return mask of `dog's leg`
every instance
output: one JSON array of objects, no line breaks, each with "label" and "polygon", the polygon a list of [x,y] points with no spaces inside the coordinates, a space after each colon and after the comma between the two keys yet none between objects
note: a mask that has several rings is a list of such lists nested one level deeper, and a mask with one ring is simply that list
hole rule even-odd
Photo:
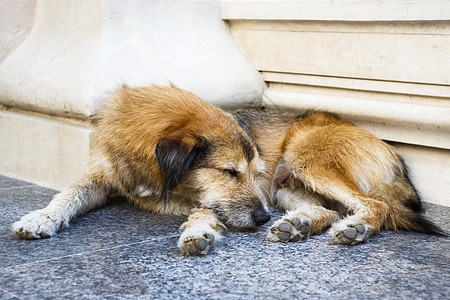
[{"label": "dog's leg", "polygon": [[380,230],[388,215],[389,209],[386,203],[370,198],[365,195],[356,188],[352,189],[345,185],[340,186],[334,185],[329,185],[325,193],[329,197],[336,200],[344,205],[351,213],[350,215],[338,222],[333,224],[331,228],[331,235],[336,243],[348,245],[354,245],[366,241],[369,237],[370,234],[374,234]]},{"label": "dog's leg", "polygon": [[12,227],[14,232],[23,239],[36,239],[43,238],[55,235],[58,230],[63,226],[67,226],[71,218],[91,210],[104,204],[106,200],[108,190],[106,184],[101,181],[88,177],[72,187],[54,196],[47,207],[39,210],[33,211],[24,216],[18,221],[14,223]]},{"label": "dog's leg", "polygon": [[339,219],[339,215],[337,212],[329,210],[321,206],[305,201],[299,201],[296,208],[287,212],[284,216],[272,225],[268,232],[267,239],[273,242],[295,242],[306,239],[310,236],[321,232]]},{"label": "dog's leg", "polygon": [[197,209],[191,214],[186,222],[182,225],[181,229],[185,229],[179,238],[178,247],[183,254],[187,256],[203,255],[206,254],[221,237],[220,233],[225,227],[217,218],[215,214],[212,210],[203,208],[204,209]]}]

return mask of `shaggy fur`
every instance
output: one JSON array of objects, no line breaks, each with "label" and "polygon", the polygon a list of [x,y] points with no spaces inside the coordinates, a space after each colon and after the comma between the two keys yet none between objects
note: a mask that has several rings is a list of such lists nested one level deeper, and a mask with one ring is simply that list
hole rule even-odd
[{"label": "shaggy fur", "polygon": [[248,229],[266,223],[270,218],[265,204],[267,196],[262,183],[265,167],[253,142],[236,122],[219,109],[207,103],[191,93],[174,87],[153,87],[132,88],[124,86],[111,97],[108,105],[104,107],[92,139],[91,156],[88,173],[72,187],[56,195],[46,208],[29,213],[13,224],[14,233],[25,239],[35,239],[54,235],[61,227],[66,226],[73,217],[87,212],[106,203],[110,194],[118,192],[143,209],[158,213],[191,215],[183,226],[184,230],[177,245],[184,255],[205,254],[220,237],[219,232],[224,228]]},{"label": "shaggy fur", "polygon": [[408,230],[434,234],[444,234],[441,230],[421,215],[422,208],[418,194],[409,181],[403,161],[392,147],[363,129],[355,127],[331,114],[318,112],[299,116],[268,113],[261,110],[235,111],[235,118],[252,138],[261,150],[261,156],[266,164],[266,184],[271,184],[271,203],[288,213],[273,224],[268,233],[268,240],[276,242],[293,242],[308,238],[310,235],[319,233],[330,226],[333,239],[340,244],[354,245],[367,240],[369,236],[380,230]]}]

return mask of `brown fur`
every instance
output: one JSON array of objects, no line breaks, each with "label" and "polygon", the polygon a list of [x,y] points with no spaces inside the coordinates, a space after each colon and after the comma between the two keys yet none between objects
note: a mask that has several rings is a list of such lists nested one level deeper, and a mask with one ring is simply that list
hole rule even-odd
[{"label": "brown fur", "polygon": [[[263,159],[266,163],[268,182],[272,177],[272,204],[287,211],[287,215],[273,225],[267,237],[272,241],[298,241],[332,226],[332,234],[336,242],[344,244],[356,244],[366,240],[368,236],[382,229],[395,230],[402,229],[430,233],[442,233],[439,229],[420,215],[421,206],[419,197],[408,179],[403,163],[393,147],[385,143],[366,131],[327,113],[309,113],[303,116],[268,113],[260,110],[235,112],[236,118],[261,149]],[[346,217],[340,221],[339,214]]]},{"label": "brown fur", "polygon": [[57,195],[45,209],[30,213],[13,225],[14,231],[23,238],[38,238],[54,235],[61,225],[67,225],[71,218],[105,203],[109,194],[117,192],[124,195],[139,207],[158,213],[194,215],[183,226],[185,230],[180,239],[179,247],[185,255],[205,254],[214,241],[220,238],[218,231],[225,226],[229,228],[248,229],[267,222],[270,218],[265,205],[267,197],[262,185],[262,175],[265,169],[253,142],[237,123],[220,109],[209,104],[191,93],[175,87],[161,87],[157,86],[134,88],[123,86],[110,99],[98,119],[98,125],[93,135],[90,170],[80,181],[71,188]]}]

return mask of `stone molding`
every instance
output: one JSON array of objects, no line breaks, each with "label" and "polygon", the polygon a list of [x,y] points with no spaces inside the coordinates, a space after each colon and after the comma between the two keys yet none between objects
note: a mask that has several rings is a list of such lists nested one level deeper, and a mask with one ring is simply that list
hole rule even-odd
[{"label": "stone molding", "polygon": [[450,13],[450,2],[446,0],[424,0],[420,1],[404,0],[374,1],[336,0],[286,0],[282,1],[274,0],[224,0],[222,15],[224,19],[229,20],[304,20],[327,21],[425,21],[448,20]]},{"label": "stone molding", "polygon": [[403,143],[450,149],[450,63],[450,14],[444,13],[450,10],[450,1],[391,1],[387,2],[338,0],[334,1],[303,1],[223,1],[223,17],[228,21],[232,34],[261,73],[269,88],[265,91],[264,104],[270,107],[302,110],[315,108],[332,111],[370,130],[382,138]]}]

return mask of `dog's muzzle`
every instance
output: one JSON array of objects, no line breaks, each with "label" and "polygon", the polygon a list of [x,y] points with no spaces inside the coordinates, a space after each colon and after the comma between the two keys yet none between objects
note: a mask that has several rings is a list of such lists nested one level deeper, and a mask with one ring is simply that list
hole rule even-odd
[{"label": "dog's muzzle", "polygon": [[258,208],[254,210],[252,214],[256,225],[259,226],[264,224],[270,220],[270,214],[263,208]]}]

